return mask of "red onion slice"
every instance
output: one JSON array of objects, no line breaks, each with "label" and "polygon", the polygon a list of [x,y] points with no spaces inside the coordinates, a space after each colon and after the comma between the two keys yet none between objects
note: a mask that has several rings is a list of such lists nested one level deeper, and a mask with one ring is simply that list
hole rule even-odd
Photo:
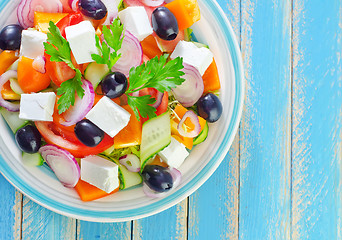
[{"label": "red onion slice", "polygon": [[17,15],[19,24],[25,29],[34,26],[34,13],[35,11],[42,12],[54,13],[61,12],[63,11],[63,7],[62,3],[58,0],[21,0],[21,1],[18,6],[17,11]]},{"label": "red onion slice", "polygon": [[126,29],[121,49],[117,52],[122,54],[120,58],[114,66],[113,65],[112,71],[118,71],[124,74],[128,77],[130,69],[133,67],[137,67],[138,66],[142,63],[143,55],[142,47],[138,39],[128,31]]},{"label": "red onion slice", "polygon": [[77,11],[78,9],[78,4],[79,0],[69,0],[68,2],[70,7],[73,11]]},{"label": "red onion slice", "polygon": [[123,165],[129,170],[127,171],[134,172],[139,172],[141,168],[141,164],[140,160],[136,155],[132,154],[128,154],[119,158],[119,162]]},{"label": "red onion slice", "polygon": [[91,109],[94,103],[95,95],[94,91],[93,86],[88,80],[83,79],[82,81],[83,83],[82,87],[84,90],[84,95],[82,99],[77,95],[76,97],[74,106],[69,107],[69,109],[65,112],[63,116],[66,121],[62,123],[61,124],[65,126],[70,126],[75,124],[84,118],[86,115]]},{"label": "red onion slice", "polygon": [[164,0],[138,0],[141,2],[145,5],[151,7],[155,7],[159,6],[164,3]]},{"label": "red onion slice", "polygon": [[[201,128],[198,117],[194,112],[190,110],[191,111],[187,111],[183,116],[177,127],[177,129],[180,135],[181,135],[184,137],[192,138],[198,136],[201,130]],[[186,127],[184,123],[188,117],[195,126],[195,128],[191,131],[189,131],[189,132],[185,130]]]},{"label": "red onion slice", "polygon": [[175,168],[171,168],[170,167],[169,172],[171,175],[173,179],[173,188],[177,187],[180,183],[182,176],[181,172]]},{"label": "red onion slice", "polygon": [[173,186],[171,190],[166,192],[157,192],[148,187],[149,186],[145,183],[143,183],[143,191],[147,197],[155,198],[159,198],[164,196],[168,194],[172,191],[180,184],[182,175],[180,171],[175,168],[171,168],[170,170],[169,168],[169,173],[170,173],[173,179]]},{"label": "red onion slice", "polygon": [[66,187],[74,187],[77,183],[80,177],[80,168],[78,163],[72,154],[65,150],[54,145],[49,144],[40,148],[39,151],[44,159],[55,174],[61,183]]},{"label": "red onion slice", "polygon": [[204,90],[203,80],[198,70],[194,67],[188,64],[184,63],[183,64],[184,67],[182,71],[186,74],[182,76],[185,80],[182,84],[172,89],[172,91],[176,99],[185,107],[190,107],[196,103],[202,95]]},{"label": "red onion slice", "polygon": [[5,108],[9,111],[14,112],[18,112],[20,108],[20,104],[7,101],[8,100],[3,99],[1,92],[2,89],[4,84],[12,78],[17,78],[17,71],[12,70],[8,70],[10,71],[7,71],[0,76],[0,106],[1,106]]},{"label": "red onion slice", "polygon": [[159,107],[162,101],[164,94],[164,92],[162,92],[158,91],[156,101],[153,105],[151,105],[152,107],[157,108]]},{"label": "red onion slice", "polygon": [[46,73],[46,67],[45,69],[46,60],[45,56],[41,55],[37,57],[36,57],[32,63],[32,65],[33,69],[34,69],[39,72],[43,74]]}]

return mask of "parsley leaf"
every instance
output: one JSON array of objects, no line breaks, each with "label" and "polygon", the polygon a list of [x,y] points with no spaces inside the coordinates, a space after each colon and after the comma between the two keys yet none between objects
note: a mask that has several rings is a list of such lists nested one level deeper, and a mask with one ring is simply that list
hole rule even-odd
[{"label": "parsley leaf", "polygon": [[123,24],[122,26],[119,19],[115,19],[110,27],[104,26],[102,30],[104,39],[101,44],[98,36],[96,36],[96,46],[98,49],[101,55],[97,54],[92,54],[92,59],[98,63],[99,64],[107,64],[108,68],[111,69],[121,56],[121,53],[118,53],[122,45],[123,37],[124,37],[123,30]]},{"label": "parsley leaf", "polygon": [[57,89],[57,94],[61,96],[58,102],[58,109],[60,114],[66,111],[69,107],[75,103],[75,94],[77,94],[81,99],[84,95],[84,90],[82,87],[82,80],[81,82],[82,75],[79,69],[74,66],[71,59],[71,49],[69,44],[65,38],[63,38],[57,26],[51,21],[49,23],[49,33],[47,33],[47,42],[43,43],[47,54],[50,55],[50,61],[55,62],[64,62],[72,69],[76,71],[75,77],[66,81],[61,84],[60,88]]},{"label": "parsley leaf", "polygon": [[166,62],[168,58],[168,54],[164,54],[158,60],[157,56],[148,61],[146,64],[144,62],[141,66],[131,68],[129,74],[129,87],[126,93],[128,99],[128,103],[133,110],[137,119],[140,119],[139,112],[142,117],[148,117],[152,118],[156,116],[156,108],[149,105],[156,101],[149,95],[137,97],[129,95],[140,90],[144,88],[154,88],[161,92],[169,91],[178,85],[182,84],[185,80],[181,76],[185,74],[181,70],[183,69],[182,58],[178,57],[168,62]]},{"label": "parsley leaf", "polygon": [[71,105],[73,106],[75,102],[75,91],[81,99],[84,95],[84,89],[82,88],[82,84],[81,77],[82,79],[82,74],[79,69],[76,69],[76,73],[75,77],[66,81],[61,84],[60,88],[57,89],[57,94],[61,96],[57,103],[59,104],[58,106],[59,114],[60,114],[66,111],[70,106]]},{"label": "parsley leaf", "polygon": [[148,116],[151,118],[157,116],[155,112],[156,110],[157,109],[148,104],[153,104],[157,101],[149,95],[144,95],[146,96],[141,96],[137,97],[133,96],[128,96],[127,101],[128,105],[131,106],[132,109],[137,119],[140,119],[140,114],[143,118],[145,118]]},{"label": "parsley leaf", "polygon": [[154,88],[161,92],[168,91],[180,84],[185,80],[181,76],[185,74],[179,70],[183,69],[182,58],[178,57],[166,63],[169,54],[163,54],[158,60],[157,56],[148,61],[145,65],[145,63],[135,68],[131,68],[129,75],[130,83],[128,93],[132,93],[140,90],[144,88]]}]

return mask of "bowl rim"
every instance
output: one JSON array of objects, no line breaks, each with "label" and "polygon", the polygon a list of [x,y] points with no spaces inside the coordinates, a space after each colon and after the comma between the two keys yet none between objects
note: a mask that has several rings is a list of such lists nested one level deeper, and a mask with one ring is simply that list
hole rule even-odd
[{"label": "bowl rim", "polygon": [[[218,150],[211,159],[189,183],[176,191],[165,198],[151,204],[147,207],[141,207],[136,209],[126,210],[118,212],[101,212],[100,218],[97,211],[73,207],[62,204],[46,196],[40,195],[29,187],[8,168],[0,155],[0,173],[17,189],[32,200],[42,206],[57,213],[70,217],[88,221],[101,222],[119,222],[139,219],[156,214],[175,205],[198,189],[215,171],[225,157],[229,150],[237,132],[242,114],[245,90],[244,74],[242,58],[239,45],[231,25],[224,12],[219,5],[216,0],[203,0],[214,14],[217,18],[222,31],[230,44],[228,46],[231,56],[232,63],[235,73],[235,97],[232,116],[227,130]],[[1,3],[6,4],[6,0]]]}]

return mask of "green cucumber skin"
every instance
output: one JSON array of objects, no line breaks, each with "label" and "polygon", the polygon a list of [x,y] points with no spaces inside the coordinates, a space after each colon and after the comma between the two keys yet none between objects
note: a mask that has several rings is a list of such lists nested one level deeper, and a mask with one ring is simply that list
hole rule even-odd
[{"label": "green cucumber skin", "polygon": [[16,133],[17,130],[23,127],[29,123],[29,121],[28,120],[24,120],[19,118],[19,112],[10,112],[5,109],[6,108],[1,108],[0,111],[1,114],[5,120],[12,131],[14,133]]},{"label": "green cucumber skin", "polygon": [[[142,138],[140,152],[141,167],[141,171],[142,171],[148,160],[153,156],[162,150],[170,144],[171,140],[170,114],[168,111],[160,115],[147,121],[143,124],[142,133]],[[157,137],[157,139],[151,139],[150,132],[157,128],[160,128],[154,131],[160,133],[162,133],[153,137]]]},{"label": "green cucumber skin", "polygon": [[31,154],[23,152],[22,155],[22,160],[24,164],[24,165],[31,166],[39,166],[43,165],[44,161],[40,153],[37,153]]},{"label": "green cucumber skin", "polygon": [[193,144],[195,145],[199,144],[205,141],[208,135],[209,129],[208,123],[206,121],[206,124],[200,134],[195,138],[194,137]]},{"label": "green cucumber skin", "polygon": [[119,174],[120,174],[119,178],[121,182],[120,187],[120,189],[127,189],[140,184],[142,183],[142,179],[141,175],[137,172],[132,172],[128,171],[128,169],[117,161],[114,162],[119,166]]}]

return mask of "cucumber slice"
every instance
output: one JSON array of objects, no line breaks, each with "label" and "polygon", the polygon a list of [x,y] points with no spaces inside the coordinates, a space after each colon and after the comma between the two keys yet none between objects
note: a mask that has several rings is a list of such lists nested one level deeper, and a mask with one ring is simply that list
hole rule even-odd
[{"label": "cucumber slice", "polygon": [[193,41],[191,42],[199,48],[203,48],[202,47],[209,49],[209,46],[205,44]]},{"label": "cucumber slice", "polygon": [[193,30],[190,28],[188,28],[184,30],[184,40],[187,41],[192,41],[192,34]]},{"label": "cucumber slice", "polygon": [[7,69],[10,70],[17,70],[19,61],[19,59],[18,59]]},{"label": "cucumber slice", "polygon": [[14,93],[15,92],[16,94],[20,94],[19,95],[24,93],[19,84],[17,79],[16,78],[12,78],[8,81],[10,81],[10,86]]},{"label": "cucumber slice", "polygon": [[147,121],[143,124],[142,131],[142,136],[140,152],[141,167],[141,171],[142,171],[148,160],[153,156],[170,144],[171,140],[171,129],[170,118],[170,114],[168,111],[160,115]]},{"label": "cucumber slice", "polygon": [[208,135],[209,127],[207,121],[203,129],[199,135],[193,139],[193,144],[196,145],[203,142],[207,137]]},{"label": "cucumber slice", "polygon": [[87,67],[84,74],[85,78],[86,79],[92,83],[94,90],[96,89],[98,85],[105,76],[109,73],[109,69],[107,65],[103,64],[99,64],[95,62],[91,62]]},{"label": "cucumber slice", "polygon": [[128,171],[126,167],[119,163],[119,161],[115,159],[112,160],[119,166],[119,175],[120,185],[120,189],[125,189],[138,185],[142,183],[142,178],[140,174],[136,172],[132,172]]},{"label": "cucumber slice", "polygon": [[114,147],[114,143],[113,145],[101,153],[103,154],[107,156],[108,156],[113,152],[115,148]]},{"label": "cucumber slice", "polygon": [[39,166],[43,165],[44,161],[40,153],[28,154],[30,153],[23,152],[22,155],[22,159],[23,163],[27,166]]},{"label": "cucumber slice", "polygon": [[28,120],[20,119],[19,116],[19,112],[12,112],[8,111],[4,108],[2,108],[1,110],[0,108],[0,112],[3,117],[14,134],[18,129],[19,129],[26,125],[29,121]]}]

